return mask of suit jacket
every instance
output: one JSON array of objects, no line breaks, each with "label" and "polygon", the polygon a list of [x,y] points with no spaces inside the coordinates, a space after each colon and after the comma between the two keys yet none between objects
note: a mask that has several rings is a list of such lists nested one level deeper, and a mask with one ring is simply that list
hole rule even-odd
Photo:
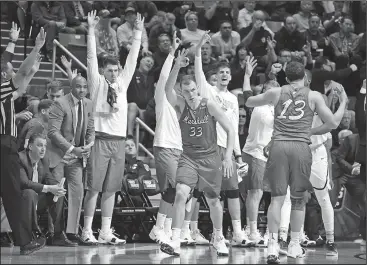
[{"label": "suit jacket", "polygon": [[358,134],[352,134],[345,138],[342,144],[336,149],[332,151],[332,155],[335,161],[343,172],[348,175],[351,175],[353,167],[352,167],[354,163],[356,160],[356,155],[357,155],[360,144],[360,139]]},{"label": "suit jacket", "polygon": [[32,182],[33,174],[33,168],[32,163],[29,157],[27,149],[23,151],[19,152],[20,164],[20,181],[22,190],[27,189],[31,189],[38,193],[41,193],[44,185],[55,185],[59,183],[53,176],[49,170],[49,162],[47,158],[41,159],[38,163],[38,169],[37,167],[38,175],[38,182]]},{"label": "suit jacket", "polygon": [[[48,136],[49,139],[48,150],[50,161],[50,168],[55,168],[62,160],[66,153],[74,144],[74,138],[77,125],[75,106],[71,93],[69,93],[58,100],[52,105],[49,113]],[[84,135],[85,143],[81,143],[82,146],[94,141],[95,135],[95,131],[92,107],[92,101],[86,98],[83,99],[84,111],[84,129],[81,134]]]}]

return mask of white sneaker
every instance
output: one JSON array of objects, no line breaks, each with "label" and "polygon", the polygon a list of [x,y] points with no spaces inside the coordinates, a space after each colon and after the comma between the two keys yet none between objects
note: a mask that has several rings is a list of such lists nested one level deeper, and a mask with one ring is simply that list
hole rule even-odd
[{"label": "white sneaker", "polygon": [[300,233],[300,245],[303,247],[312,247],[316,246],[316,241],[310,240],[307,235],[304,232]]},{"label": "white sneaker", "polygon": [[278,264],[280,263],[279,254],[279,246],[276,240],[272,239],[269,239],[269,241],[267,245],[267,263],[270,264]]},{"label": "white sneaker", "polygon": [[243,230],[242,229],[240,233],[234,233],[231,243],[232,246],[239,246],[248,247],[255,246],[254,242],[250,241],[246,234],[247,233]]},{"label": "white sneaker", "polygon": [[250,234],[249,239],[250,241],[254,242],[256,247],[266,247],[268,242],[269,241],[266,241],[260,233],[259,230],[255,232]]},{"label": "white sneaker", "polygon": [[293,242],[291,241],[288,246],[287,256],[289,257],[296,258],[301,258],[305,257],[306,253],[305,249],[301,247],[302,246],[298,243]]},{"label": "white sneaker", "polygon": [[82,234],[82,240],[88,243],[93,243],[93,245],[97,245],[98,243],[97,239],[94,237],[93,232],[93,231],[89,229],[84,229],[83,227]]},{"label": "white sneaker", "polygon": [[200,230],[195,230],[197,231],[191,231],[191,235],[192,239],[196,242],[196,245],[209,245],[209,240],[208,240],[201,234]]},{"label": "white sneaker", "polygon": [[169,239],[167,240],[171,240],[172,236],[172,229],[167,230],[165,229],[164,231],[166,235],[166,237]]},{"label": "white sneaker", "polygon": [[168,242],[167,236],[165,232],[164,231],[163,227],[159,227],[155,225],[154,225],[152,229],[149,234],[150,239],[160,244]]},{"label": "white sneaker", "polygon": [[169,255],[176,256],[180,256],[181,248],[181,241],[178,237],[177,239],[168,241],[167,243],[162,243],[160,246],[160,250],[165,253]]},{"label": "white sneaker", "polygon": [[[213,230],[212,236],[210,241],[210,245],[213,245],[214,243],[215,236],[215,232]],[[230,245],[230,241],[225,238],[224,237],[225,243],[228,247]]]},{"label": "white sneaker", "polygon": [[121,245],[126,244],[126,240],[122,239],[120,239],[116,236],[118,236],[115,232],[113,228],[111,228],[107,231],[100,230],[99,232],[99,236],[98,241],[100,244]]},{"label": "white sneaker", "polygon": [[195,245],[195,242],[191,236],[190,230],[182,230],[180,235],[181,243],[181,244],[189,246],[191,246]]},{"label": "white sneaker", "polygon": [[225,242],[225,238],[222,236],[217,236],[214,238],[213,247],[216,249],[218,257],[219,256],[227,256],[229,255],[229,251],[227,247]]},{"label": "white sneaker", "polygon": [[251,233],[250,226],[248,225],[247,224],[244,228],[246,235],[249,237]]}]

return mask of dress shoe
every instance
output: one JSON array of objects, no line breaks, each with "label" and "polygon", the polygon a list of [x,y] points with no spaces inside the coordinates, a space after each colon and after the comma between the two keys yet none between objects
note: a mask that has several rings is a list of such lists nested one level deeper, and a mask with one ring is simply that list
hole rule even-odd
[{"label": "dress shoe", "polygon": [[35,240],[33,240],[29,243],[27,245],[23,246],[20,247],[20,255],[29,255],[32,253],[37,251],[41,249],[45,246],[46,240],[44,237],[40,237]]},{"label": "dress shoe", "polygon": [[14,245],[14,244],[9,234],[7,233],[1,233],[0,239],[0,243],[1,247],[13,247]]},{"label": "dress shoe", "polygon": [[81,246],[91,246],[99,244],[94,242],[89,241],[87,242],[82,239],[78,234],[75,234],[67,233],[67,238],[72,242],[76,243]]},{"label": "dress shoe", "polygon": [[52,246],[59,246],[70,247],[74,247],[78,246],[78,243],[73,241],[69,240],[65,233],[66,232],[62,232],[61,234],[53,237],[52,242]]}]

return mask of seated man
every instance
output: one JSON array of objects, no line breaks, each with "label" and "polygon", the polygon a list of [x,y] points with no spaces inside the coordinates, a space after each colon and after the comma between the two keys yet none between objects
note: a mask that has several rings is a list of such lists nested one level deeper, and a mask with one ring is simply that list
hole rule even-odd
[{"label": "seated man", "polygon": [[66,26],[72,28],[76,31],[77,34],[87,34],[88,32],[87,14],[91,11],[92,7],[92,5],[86,1],[64,1],[63,4],[64,9],[67,22],[66,21]]},{"label": "seated man", "polygon": [[127,126],[127,135],[133,135],[134,128],[135,122],[136,117],[138,117],[144,121],[144,113],[146,108],[149,101],[154,95],[154,86],[155,80],[153,71],[151,71],[154,65],[154,61],[153,57],[149,56],[144,56],[140,61],[138,69],[136,70],[127,90],[128,111]]},{"label": "seated man", "polygon": [[[44,212],[47,208],[50,213],[53,221],[55,232],[52,245],[63,246],[76,246],[78,245],[70,241],[69,241],[64,231],[64,219],[63,212],[64,196],[66,192],[63,186],[59,186],[59,182],[54,178],[49,169],[48,159],[44,158],[46,153],[46,146],[47,142],[45,136],[41,134],[35,134],[30,137],[29,142],[28,149],[19,153],[20,163],[20,179],[22,199],[22,205],[21,222],[25,225],[29,227],[29,231],[39,230],[37,218],[37,213]],[[54,196],[59,196],[58,200],[54,202]]]}]

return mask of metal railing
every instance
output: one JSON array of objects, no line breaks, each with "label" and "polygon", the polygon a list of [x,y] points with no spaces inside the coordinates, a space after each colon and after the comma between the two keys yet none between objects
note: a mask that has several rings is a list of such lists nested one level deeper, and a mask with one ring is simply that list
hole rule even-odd
[{"label": "metal railing", "polygon": [[136,118],[136,129],[135,136],[137,152],[139,151],[139,147],[140,148],[151,158],[154,159],[154,155],[142,144],[139,142],[140,130],[140,126],[153,136],[155,135],[155,132],[139,118]]},{"label": "metal railing", "polygon": [[55,67],[57,67],[61,72],[67,76],[67,74],[60,66],[56,64],[56,50],[57,46],[60,48],[73,60],[84,70],[87,71],[87,67],[79,60],[68,50],[61,44],[56,40],[53,40],[53,45],[52,64],[52,79],[54,79],[55,75]]}]

